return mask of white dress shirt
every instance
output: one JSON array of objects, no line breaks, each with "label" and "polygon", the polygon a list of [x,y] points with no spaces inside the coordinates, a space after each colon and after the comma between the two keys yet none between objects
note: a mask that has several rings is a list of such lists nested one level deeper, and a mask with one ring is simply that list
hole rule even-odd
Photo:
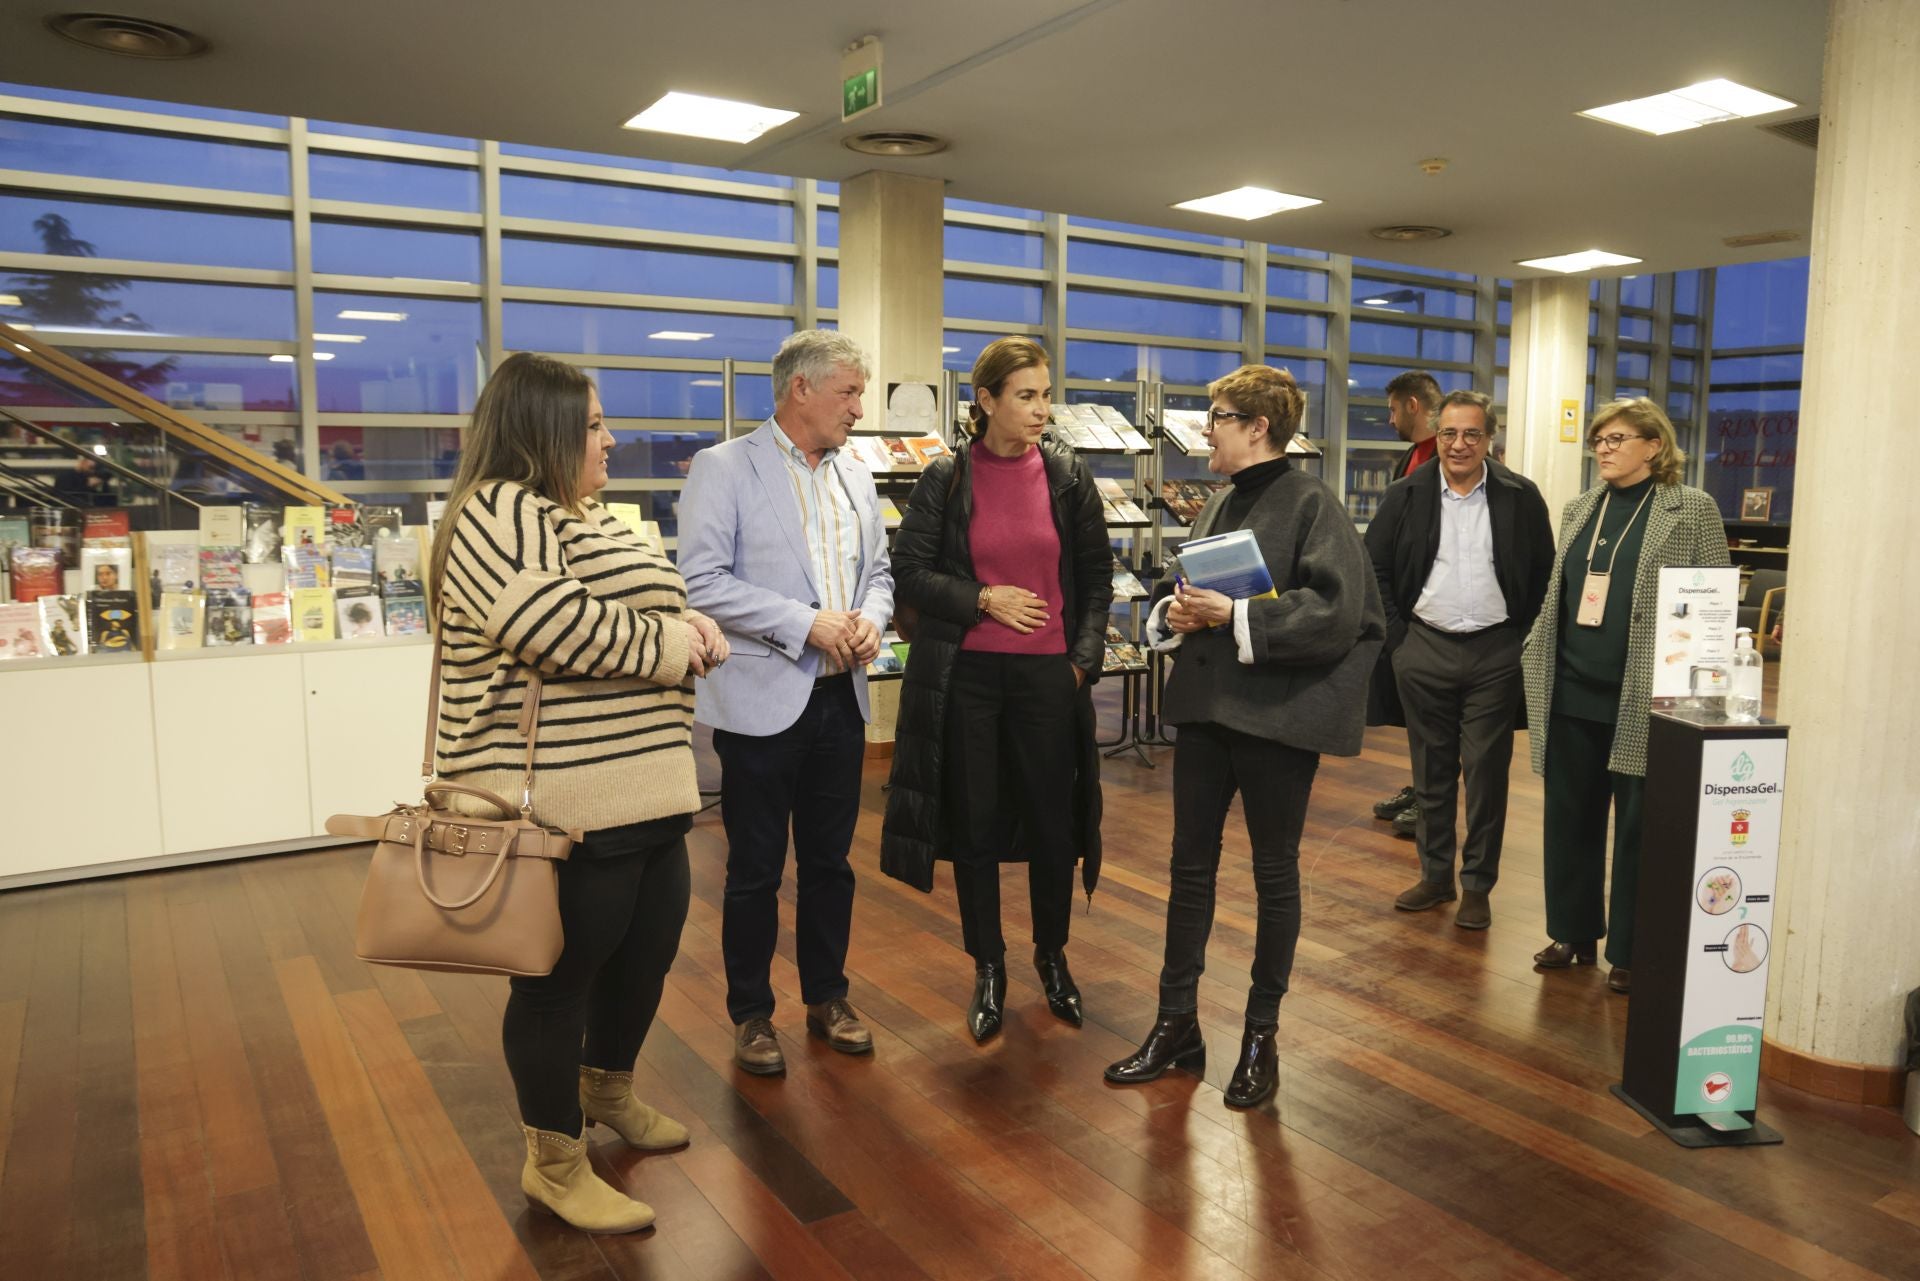
[{"label": "white dress shirt", "polygon": [[1439,471],[1441,527],[1437,555],[1413,612],[1417,618],[1440,631],[1470,634],[1508,621],[1507,605],[1496,575],[1488,493],[1490,471],[1484,463],[1480,481],[1465,495],[1457,494]]}]

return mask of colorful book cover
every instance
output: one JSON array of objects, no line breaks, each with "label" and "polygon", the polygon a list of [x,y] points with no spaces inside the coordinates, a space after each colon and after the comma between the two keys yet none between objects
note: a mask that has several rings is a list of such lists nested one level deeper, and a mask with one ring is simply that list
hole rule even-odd
[{"label": "colorful book cover", "polygon": [[293,638],[290,606],[286,593],[263,593],[253,597],[251,615],[254,643],[262,645],[289,643]]},{"label": "colorful book cover", "polygon": [[253,644],[253,635],[250,608],[245,594],[225,591],[208,591],[205,595],[204,642],[207,647],[223,647]]},{"label": "colorful book cover", "polygon": [[96,508],[83,511],[82,534],[83,545],[106,547],[130,547],[130,526],[129,513],[123,508]]},{"label": "colorful book cover", "polygon": [[324,546],[327,535],[326,510],[317,506],[289,506],[284,509],[282,533],[283,545],[288,548],[303,546]]},{"label": "colorful book cover", "polygon": [[901,673],[904,669],[904,664],[897,654],[893,653],[891,649],[883,647],[867,667],[868,675],[889,675]]},{"label": "colorful book cover", "polygon": [[939,437],[930,435],[903,438],[903,442],[917,464],[924,466],[937,458],[950,455],[951,451]]},{"label": "colorful book cover", "polygon": [[238,548],[244,546],[246,534],[245,508],[238,505],[205,506],[199,510],[199,541],[203,547]]},{"label": "colorful book cover", "polygon": [[279,510],[269,505],[248,503],[244,507],[245,534],[242,546],[244,561],[249,564],[277,563],[282,544],[281,515]]},{"label": "colorful book cover", "polygon": [[44,596],[64,594],[64,574],[60,551],[55,547],[13,547],[11,560],[12,595],[15,602],[32,602]]},{"label": "colorful book cover", "polygon": [[150,538],[149,553],[152,566],[161,593],[194,591],[199,586],[200,564],[200,549],[193,544],[152,542]]},{"label": "colorful book cover", "polygon": [[360,589],[342,589],[335,595],[340,639],[356,640],[380,637],[385,634],[381,599],[372,588]]},{"label": "colorful book cover", "polygon": [[129,590],[133,589],[132,552],[128,547],[104,547],[82,546],[80,567],[83,589],[89,592]]},{"label": "colorful book cover", "polygon": [[164,593],[154,619],[156,648],[164,650],[201,648],[205,605],[203,593]]},{"label": "colorful book cover", "polygon": [[42,638],[46,649],[51,656],[68,657],[86,653],[88,648],[85,631],[85,614],[80,597],[56,595],[41,597],[37,602]]},{"label": "colorful book cover", "polygon": [[384,540],[399,539],[402,535],[402,513],[400,507],[391,505],[362,505],[358,508],[359,524],[363,531],[367,545],[375,545]]},{"label": "colorful book cover", "polygon": [[30,524],[26,517],[0,516],[0,554],[8,553],[15,546],[32,546]]},{"label": "colorful book cover", "polygon": [[301,588],[291,592],[291,610],[294,638],[302,642],[317,641],[330,641],[335,639],[335,610],[333,592],[326,588]]},{"label": "colorful book cover", "polygon": [[374,559],[379,585],[386,595],[418,595],[423,593],[421,569],[421,548],[417,539],[408,537],[382,539],[374,545]]},{"label": "colorful book cover", "polygon": [[34,604],[17,603],[0,605],[0,659],[31,659],[51,656],[42,639],[39,608]]},{"label": "colorful book cover", "polygon": [[887,452],[891,468],[911,468],[918,465],[914,455],[902,437],[881,437],[880,439]]},{"label": "colorful book cover", "polygon": [[324,546],[311,543],[289,543],[282,549],[286,568],[286,586],[291,590],[322,588],[329,587],[331,580],[331,561]]},{"label": "colorful book cover", "polygon": [[242,574],[242,551],[238,545],[200,548],[199,555],[201,588],[205,590],[239,591],[244,589]]},{"label": "colorful book cover", "polygon": [[352,504],[326,507],[326,541],[331,544],[359,547],[366,546],[369,540],[366,528],[360,521],[358,508]]},{"label": "colorful book cover", "polygon": [[388,597],[385,601],[385,618],[386,634],[390,636],[424,634],[428,631],[425,598],[419,595],[397,595]]},{"label": "colorful book cover", "polygon": [[131,590],[100,591],[86,593],[87,632],[91,649],[96,653],[138,653],[140,649],[140,625],[137,594]]},{"label": "colorful book cover", "polygon": [[332,563],[330,585],[339,590],[374,586],[375,552],[371,546],[353,546],[335,542],[330,545]]}]

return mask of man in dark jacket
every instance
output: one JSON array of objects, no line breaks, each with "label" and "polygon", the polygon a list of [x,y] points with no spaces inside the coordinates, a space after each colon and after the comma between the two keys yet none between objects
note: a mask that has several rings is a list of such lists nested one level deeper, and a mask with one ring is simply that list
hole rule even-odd
[{"label": "man in dark jacket", "polygon": [[1454,920],[1461,928],[1486,929],[1504,833],[1512,743],[1523,695],[1520,664],[1521,646],[1544,600],[1555,551],[1549,513],[1535,484],[1487,458],[1497,425],[1489,396],[1461,390],[1441,399],[1437,423],[1438,456],[1389,488],[1365,536],[1387,619],[1396,685],[1405,712],[1419,811],[1416,832],[1422,879],[1395,900],[1400,910],[1419,911],[1455,900],[1456,797],[1464,773],[1468,832],[1460,857],[1461,905]]}]

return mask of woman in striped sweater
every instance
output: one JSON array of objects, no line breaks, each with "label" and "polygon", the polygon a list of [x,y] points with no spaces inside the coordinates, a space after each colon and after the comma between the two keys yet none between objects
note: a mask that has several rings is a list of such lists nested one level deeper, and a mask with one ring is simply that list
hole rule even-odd
[{"label": "woman in striped sweater", "polygon": [[532,802],[540,822],[585,833],[558,871],[564,950],[551,975],[513,979],[502,1028],[505,1055],[518,1098],[528,1152],[521,1183],[529,1201],[588,1231],[634,1231],[652,1223],[653,1211],[601,1180],[585,1159],[585,1123],[605,1123],[635,1148],[658,1150],[683,1145],[688,1131],[632,1096],[631,1071],[658,1005],[687,913],[690,877],[684,837],[699,806],[692,749],[693,678],[725,660],[728,644],[713,622],[688,609],[681,575],[592,498],[608,479],[606,457],[613,446],[594,387],[583,373],[559,361],[520,353],[503,362],[479,397],[431,558],[430,584],[445,644],[437,766],[440,777],[512,797],[522,788],[523,741],[517,729],[531,668],[543,674]]}]

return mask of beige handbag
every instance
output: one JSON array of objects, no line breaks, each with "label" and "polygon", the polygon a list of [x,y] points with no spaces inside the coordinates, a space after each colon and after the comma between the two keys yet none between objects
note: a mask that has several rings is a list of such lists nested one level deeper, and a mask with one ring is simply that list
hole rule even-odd
[{"label": "beige handbag", "polygon": [[[566,859],[581,834],[542,825],[532,817],[531,794],[542,678],[531,670],[518,730],[527,739],[522,803],[517,807],[485,789],[436,781],[434,768],[443,641],[436,635],[422,769],[424,801],[377,816],[335,815],[325,823],[329,834],[377,841],[359,907],[355,951],[362,961],[427,970],[532,976],[549,974],[562,952],[563,936],[557,894],[557,862]],[[474,798],[496,808],[499,818],[475,818],[447,807],[454,795]]]}]

